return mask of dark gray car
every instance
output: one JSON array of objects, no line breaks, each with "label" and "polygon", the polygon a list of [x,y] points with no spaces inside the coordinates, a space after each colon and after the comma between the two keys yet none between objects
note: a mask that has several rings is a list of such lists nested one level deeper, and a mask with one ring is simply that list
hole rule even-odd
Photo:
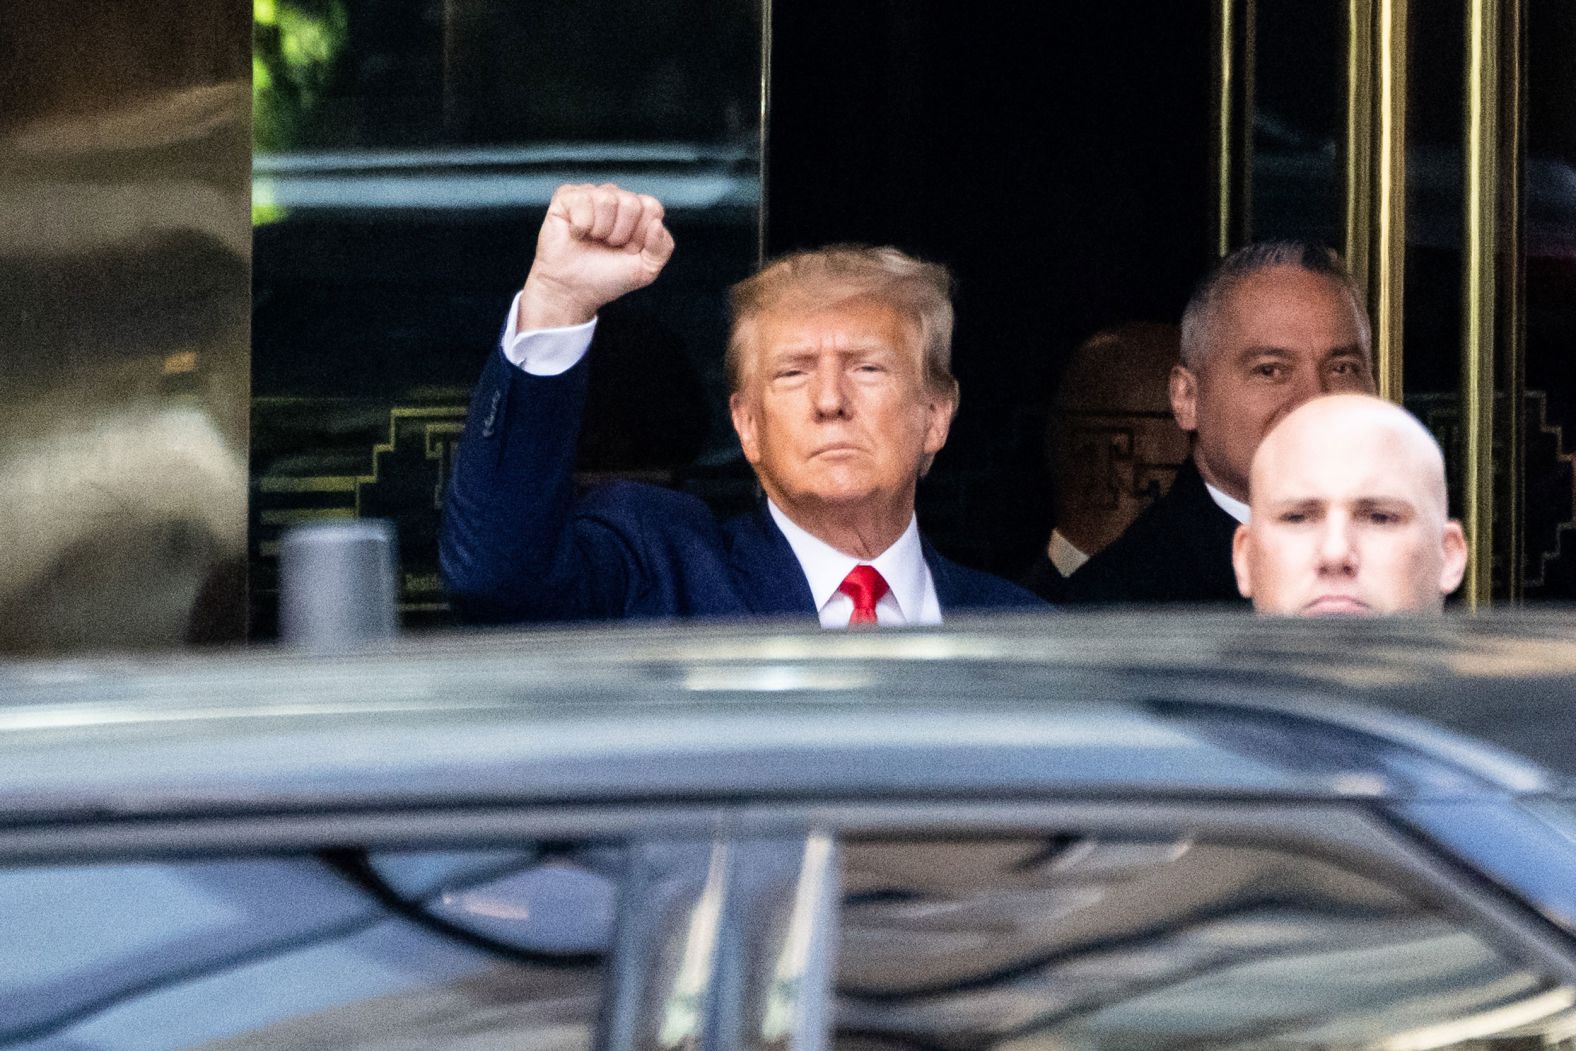
[{"label": "dark gray car", "polygon": [[1576,1030],[1576,620],[1565,616],[1422,622],[1289,623],[1226,617],[1135,615],[961,622],[937,630],[833,635],[774,626],[673,626],[489,634],[314,656],[286,652],[11,665],[0,670],[0,1044],[6,1049],[331,1048],[820,1048],[1013,1049],[1570,1047]]}]

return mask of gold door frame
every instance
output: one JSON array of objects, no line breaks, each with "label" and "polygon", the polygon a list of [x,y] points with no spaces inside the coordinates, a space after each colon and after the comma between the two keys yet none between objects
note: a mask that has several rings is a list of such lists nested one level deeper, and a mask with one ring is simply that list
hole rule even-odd
[{"label": "gold door frame", "polygon": [[[1463,593],[1470,607],[1489,603],[1493,589],[1493,555],[1499,555],[1504,573],[1500,593],[1514,602],[1521,598],[1524,577],[1521,508],[1523,498],[1524,292],[1521,254],[1524,27],[1522,0],[1465,0],[1466,30],[1464,64],[1461,416],[1462,519],[1471,555]],[[1493,528],[1497,510],[1502,529]],[[1501,469],[1496,473],[1496,445]]]},{"label": "gold door frame", "polygon": [[1213,117],[1212,122],[1213,180],[1215,187],[1211,241],[1212,250],[1218,259],[1251,239],[1252,159],[1255,66],[1256,0],[1217,0],[1212,8],[1213,42]]},{"label": "gold door frame", "polygon": [[[1520,254],[1525,28],[1523,0],[1462,0],[1465,24],[1461,283],[1463,305],[1460,392],[1461,517],[1469,548],[1469,568],[1461,593],[1469,609],[1490,603],[1496,553],[1504,569],[1500,594],[1518,602],[1523,582],[1521,529],[1524,366],[1524,293]],[[1344,252],[1354,278],[1367,292],[1379,395],[1399,403],[1403,394],[1403,304],[1406,233],[1407,0],[1347,0],[1347,87],[1344,150]],[[1250,239],[1254,0],[1218,0],[1212,9],[1215,32],[1215,220],[1212,238],[1219,255]],[[1503,470],[1494,470],[1497,436]],[[1493,528],[1496,508],[1503,528]]]},{"label": "gold door frame", "polygon": [[1345,255],[1354,280],[1366,291],[1371,319],[1378,394],[1399,404],[1403,395],[1403,303],[1405,259],[1407,0],[1347,0],[1348,42],[1345,153]]}]

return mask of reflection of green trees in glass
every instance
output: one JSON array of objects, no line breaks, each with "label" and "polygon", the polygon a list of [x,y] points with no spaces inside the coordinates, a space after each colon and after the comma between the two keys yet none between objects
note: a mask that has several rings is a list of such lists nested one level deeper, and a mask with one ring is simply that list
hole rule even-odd
[{"label": "reflection of green trees in glass", "polygon": [[253,73],[253,149],[263,153],[285,150],[308,144],[313,138],[318,110],[341,71],[348,39],[348,18],[344,0],[254,0]]}]

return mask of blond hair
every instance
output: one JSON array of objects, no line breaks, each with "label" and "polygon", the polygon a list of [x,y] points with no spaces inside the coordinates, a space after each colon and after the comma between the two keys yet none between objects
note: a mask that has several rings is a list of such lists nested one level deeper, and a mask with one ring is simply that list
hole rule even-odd
[{"label": "blond hair", "polygon": [[796,251],[777,258],[730,290],[731,331],[724,362],[731,393],[741,391],[753,349],[755,323],[760,316],[787,305],[833,305],[850,299],[867,297],[891,305],[914,327],[925,385],[929,393],[957,402],[958,385],[950,370],[953,323],[952,276],[945,266],[916,258],[893,247],[840,244],[817,249]]}]

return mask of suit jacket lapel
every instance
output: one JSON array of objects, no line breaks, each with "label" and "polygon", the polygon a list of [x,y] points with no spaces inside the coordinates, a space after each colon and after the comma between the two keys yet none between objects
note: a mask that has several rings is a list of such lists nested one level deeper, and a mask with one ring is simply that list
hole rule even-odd
[{"label": "suit jacket lapel", "polygon": [[817,612],[805,575],[787,540],[771,518],[762,501],[754,512],[737,517],[729,523],[730,542],[729,567],[739,592],[750,612],[762,615],[794,614],[815,616]]},{"label": "suit jacket lapel", "polygon": [[1182,517],[1185,530],[1182,534],[1192,550],[1191,564],[1212,591],[1228,598],[1238,598],[1234,571],[1231,560],[1232,539],[1238,522],[1211,497],[1193,461],[1190,457],[1179,470],[1173,488],[1181,488],[1186,500]]},{"label": "suit jacket lapel", "polygon": [[970,605],[972,596],[960,590],[959,575],[953,572],[954,565],[938,553],[922,535],[921,542],[924,559],[930,571],[936,591],[937,598],[943,614],[953,609]]}]

